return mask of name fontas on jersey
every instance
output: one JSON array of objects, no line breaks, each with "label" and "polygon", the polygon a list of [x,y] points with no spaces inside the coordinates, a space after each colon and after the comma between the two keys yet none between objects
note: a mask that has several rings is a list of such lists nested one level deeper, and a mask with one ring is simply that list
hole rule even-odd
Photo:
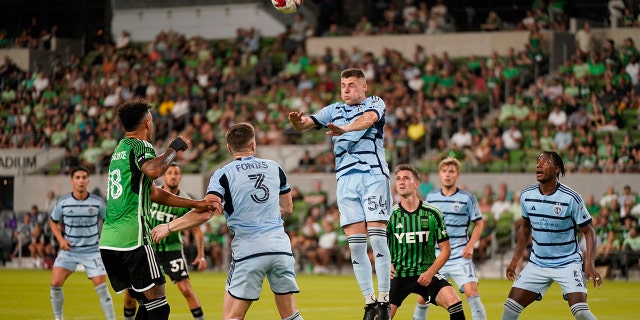
[{"label": "name fontas on jersey", "polygon": [[268,164],[264,161],[253,161],[251,162],[243,162],[236,165],[235,166],[236,171],[248,170],[259,169],[266,169],[268,168]]},{"label": "name fontas on jersey", "polygon": [[394,233],[395,238],[397,239],[400,244],[419,243],[427,242],[428,240],[429,235],[430,231],[415,231],[417,232],[398,233]]}]

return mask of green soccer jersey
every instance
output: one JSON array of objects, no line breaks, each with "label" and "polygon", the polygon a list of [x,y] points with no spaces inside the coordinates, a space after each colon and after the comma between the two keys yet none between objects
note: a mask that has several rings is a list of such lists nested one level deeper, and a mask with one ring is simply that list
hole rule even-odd
[{"label": "green soccer jersey", "polygon": [[436,258],[435,248],[436,244],[445,241],[449,239],[447,234],[446,227],[442,213],[437,207],[421,200],[421,204],[415,212],[408,212],[399,204],[394,205],[393,212],[387,225],[388,240],[392,262],[397,277],[406,277],[417,276],[426,271],[434,262]]},{"label": "green soccer jersey", "polygon": [[[190,211],[188,208],[172,207],[152,202],[151,206],[150,215],[147,216],[147,220],[150,227],[152,229],[158,225],[169,222],[178,218]],[[158,252],[173,251],[182,251],[182,240],[179,232],[172,232],[167,238],[163,239],[155,245],[154,250]],[[190,195],[180,190],[177,196],[191,199]]]},{"label": "green soccer jersey", "polygon": [[109,168],[107,189],[106,214],[100,241],[100,248],[121,251],[132,250],[143,245],[151,243],[149,227],[143,218],[150,213],[151,206],[150,194],[153,186],[153,181],[145,175],[140,169],[144,161],[154,158],[155,154],[153,147],[149,142],[133,138],[124,138],[119,143],[112,156]]}]

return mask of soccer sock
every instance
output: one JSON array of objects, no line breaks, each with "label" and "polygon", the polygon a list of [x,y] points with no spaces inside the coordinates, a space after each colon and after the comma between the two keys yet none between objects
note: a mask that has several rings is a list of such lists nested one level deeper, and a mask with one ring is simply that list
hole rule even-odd
[{"label": "soccer sock", "polygon": [[111,297],[106,283],[102,283],[94,288],[98,295],[100,299],[100,303],[103,310],[105,314],[106,319],[111,320],[115,320],[116,318],[114,308],[113,301]]},{"label": "soccer sock", "polygon": [[587,302],[582,302],[584,303],[577,303],[571,306],[570,308],[573,315],[577,320],[596,320],[596,317],[590,312]]},{"label": "soccer sock", "polygon": [[369,237],[375,257],[375,266],[378,283],[378,300],[382,302],[389,302],[390,279],[391,265],[391,260],[390,253],[387,241],[386,228],[370,227],[368,229]]},{"label": "soccer sock", "polygon": [[467,301],[471,310],[472,319],[475,320],[486,320],[487,318],[486,312],[484,307],[480,299],[479,295],[475,295],[473,296],[468,298]]},{"label": "soccer sock", "polygon": [[149,300],[144,302],[144,306],[146,310],[149,319],[158,320],[168,320],[170,312],[170,307],[166,300],[166,296],[156,299]]},{"label": "soccer sock", "polygon": [[429,307],[429,303],[425,304],[416,303],[416,306],[414,310],[413,316],[412,320],[426,320],[427,318],[427,312]]},{"label": "soccer sock", "polygon": [[52,286],[50,288],[50,297],[54,314],[55,318],[58,319],[63,319],[63,306],[64,298],[62,290],[62,287],[58,287]]},{"label": "soccer sock", "polygon": [[194,318],[194,320],[204,320],[203,312],[201,307],[198,307],[191,310],[190,310],[192,315]]},{"label": "soccer sock", "polygon": [[283,320],[303,320],[299,312],[299,310],[296,310],[291,316],[281,319]]},{"label": "soccer sock", "polygon": [[507,298],[506,302],[504,304],[504,308],[502,318],[502,320],[515,320],[519,318],[519,316],[523,310],[523,306],[514,300],[510,298]]},{"label": "soccer sock", "polygon": [[464,320],[465,318],[463,310],[463,306],[461,301],[458,302],[452,305],[447,309],[450,315],[450,320]]},{"label": "soccer sock", "polygon": [[368,304],[376,302],[373,285],[371,264],[367,252],[367,238],[365,234],[355,234],[348,237],[348,243],[351,253],[352,263],[354,274],[362,292],[366,303]]},{"label": "soccer sock", "polygon": [[124,308],[124,320],[134,320],[135,318],[136,312],[136,308]]},{"label": "soccer sock", "polygon": [[140,301],[139,304],[137,311],[135,315],[135,320],[148,320],[148,314],[146,309],[142,303]]}]

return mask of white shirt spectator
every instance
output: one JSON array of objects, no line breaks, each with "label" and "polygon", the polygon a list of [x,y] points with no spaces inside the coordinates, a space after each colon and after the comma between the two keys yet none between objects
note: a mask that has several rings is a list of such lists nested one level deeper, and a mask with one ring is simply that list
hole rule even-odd
[{"label": "white shirt spectator", "polygon": [[461,129],[453,134],[450,139],[450,143],[460,148],[466,148],[471,147],[473,138],[472,134],[463,127],[461,127]]},{"label": "white shirt spectator", "polygon": [[566,124],[567,120],[567,116],[565,112],[556,107],[552,111],[549,115],[547,120],[549,124],[556,127],[560,127],[562,125]]},{"label": "white shirt spectator", "polygon": [[50,84],[49,79],[43,74],[45,73],[41,73],[38,78],[34,80],[33,85],[33,86],[36,90],[36,92],[39,96]]},{"label": "white shirt spectator", "polygon": [[505,199],[499,200],[501,199],[496,199],[493,203],[491,207],[491,211],[493,214],[495,219],[498,220],[502,214],[503,214],[509,211],[511,207],[511,203]]},{"label": "white shirt spectator", "polygon": [[175,103],[171,111],[172,114],[175,119],[179,118],[189,113],[189,101],[181,97],[179,97]]},{"label": "white shirt spectator", "polygon": [[520,149],[521,140],[522,138],[522,134],[518,128],[514,126],[512,126],[507,130],[505,130],[502,136],[504,143],[505,148],[509,150],[515,150]]},{"label": "white shirt spectator", "polygon": [[116,42],[116,47],[117,49],[121,49],[125,48],[129,46],[131,42],[131,38],[128,31],[124,30],[123,30]]},{"label": "white shirt spectator", "polygon": [[640,71],[640,63],[639,63],[635,61],[634,62],[630,62],[625,68],[626,73],[628,74],[631,79],[631,81],[634,86],[639,84],[638,83],[638,75]]}]

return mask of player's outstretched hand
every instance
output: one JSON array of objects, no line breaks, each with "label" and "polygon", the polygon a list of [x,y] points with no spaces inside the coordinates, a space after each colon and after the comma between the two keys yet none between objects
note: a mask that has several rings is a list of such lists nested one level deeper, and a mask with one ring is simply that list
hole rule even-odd
[{"label": "player's outstretched hand", "polygon": [[194,260],[192,264],[194,266],[195,266],[198,271],[201,271],[207,268],[207,264],[206,259],[202,256],[197,256]]},{"label": "player's outstretched hand", "polygon": [[327,128],[330,129],[326,134],[332,136],[339,136],[347,132],[344,127],[338,126],[332,123],[328,123],[330,124],[327,124]]},{"label": "player's outstretched hand", "polygon": [[304,123],[303,118],[304,112],[302,111],[293,111],[289,113],[288,117],[290,122],[295,130],[301,130]]},{"label": "player's outstretched hand", "polygon": [[393,279],[395,276],[395,266],[394,268],[393,264],[391,264],[390,277],[390,279]]},{"label": "player's outstretched hand", "polygon": [[160,224],[153,229],[151,233],[152,240],[156,243],[157,243],[168,236],[171,232],[169,230],[168,224]]}]

